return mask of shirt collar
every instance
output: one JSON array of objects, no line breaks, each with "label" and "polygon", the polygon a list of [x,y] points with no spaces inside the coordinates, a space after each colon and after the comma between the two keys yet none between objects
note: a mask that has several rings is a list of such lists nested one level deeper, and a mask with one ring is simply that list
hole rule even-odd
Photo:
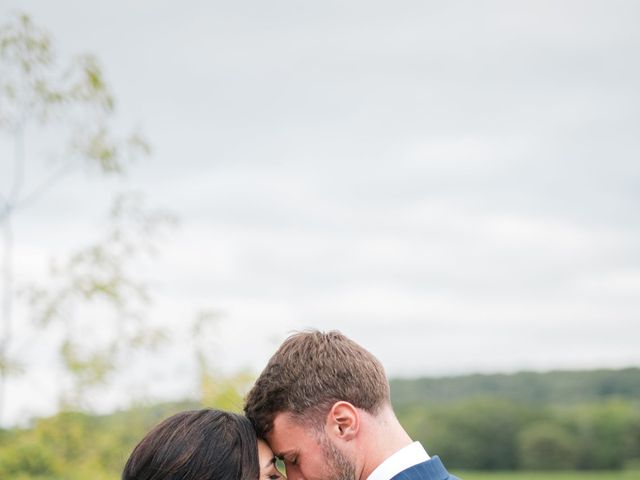
[{"label": "shirt collar", "polygon": [[431,459],[419,441],[415,441],[393,454],[384,461],[368,476],[367,480],[390,480],[399,473],[415,465]]}]

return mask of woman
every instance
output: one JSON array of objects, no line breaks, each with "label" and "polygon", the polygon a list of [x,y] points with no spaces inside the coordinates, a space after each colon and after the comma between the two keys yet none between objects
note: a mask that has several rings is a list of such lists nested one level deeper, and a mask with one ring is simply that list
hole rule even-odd
[{"label": "woman", "polygon": [[255,432],[249,420],[242,416],[227,412],[209,409],[181,412],[165,420],[150,431],[134,449],[126,464],[122,476],[123,480],[277,480],[282,477],[276,468],[272,451],[264,441],[258,440]]}]

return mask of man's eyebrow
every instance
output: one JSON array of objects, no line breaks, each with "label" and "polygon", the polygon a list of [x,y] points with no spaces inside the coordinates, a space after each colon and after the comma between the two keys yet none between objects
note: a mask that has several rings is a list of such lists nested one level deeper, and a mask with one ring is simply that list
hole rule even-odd
[{"label": "man's eyebrow", "polygon": [[285,457],[286,456],[291,455],[296,453],[296,450],[290,450],[292,449],[281,452],[274,452],[274,454],[276,457],[281,459]]}]

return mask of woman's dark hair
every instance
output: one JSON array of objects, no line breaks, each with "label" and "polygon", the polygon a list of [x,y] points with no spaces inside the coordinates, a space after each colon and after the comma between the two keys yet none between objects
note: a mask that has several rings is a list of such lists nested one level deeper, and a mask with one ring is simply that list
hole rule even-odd
[{"label": "woman's dark hair", "polygon": [[259,478],[259,468],[256,433],[248,419],[237,414],[209,409],[181,412],[165,420],[150,431],[134,449],[125,466],[121,480],[243,480]]}]

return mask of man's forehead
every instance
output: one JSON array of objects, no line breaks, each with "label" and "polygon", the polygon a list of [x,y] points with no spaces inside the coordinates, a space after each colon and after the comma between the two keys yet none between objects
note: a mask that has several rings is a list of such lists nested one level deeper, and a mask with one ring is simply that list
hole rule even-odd
[{"label": "man's forehead", "polygon": [[305,431],[294,419],[288,412],[281,412],[275,415],[272,428],[266,436],[269,444],[276,455],[279,456],[296,446],[298,436]]},{"label": "man's forehead", "polygon": [[272,427],[266,437],[278,439],[286,432],[290,432],[295,429],[296,425],[292,418],[290,414],[286,412],[280,412],[275,415],[273,419]]}]

